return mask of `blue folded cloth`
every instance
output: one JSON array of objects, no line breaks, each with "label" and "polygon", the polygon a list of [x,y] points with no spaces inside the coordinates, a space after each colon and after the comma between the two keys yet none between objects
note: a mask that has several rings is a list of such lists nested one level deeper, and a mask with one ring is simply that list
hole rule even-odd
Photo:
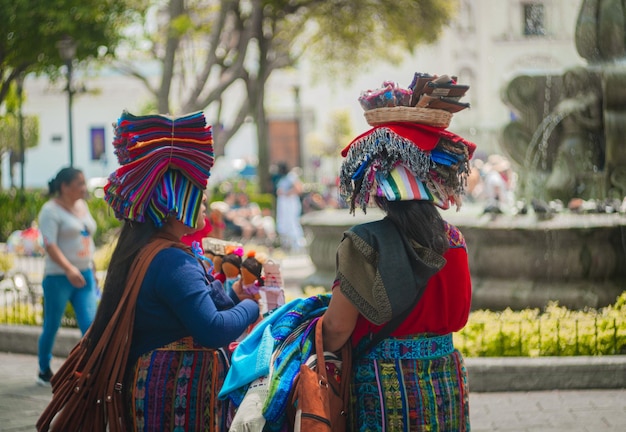
[{"label": "blue folded cloth", "polygon": [[283,305],[256,325],[248,335],[238,345],[233,352],[231,358],[231,365],[218,396],[221,399],[225,399],[234,391],[249,384],[258,378],[269,374],[269,367],[275,341],[271,333],[271,328],[273,324],[300,301],[300,299],[296,299]]},{"label": "blue folded cloth", "polygon": [[299,369],[310,353],[312,341],[308,337],[309,329],[303,332],[303,327],[310,327],[313,318],[321,316],[327,308],[331,298],[331,294],[321,294],[312,297],[296,299],[282,306],[255,326],[242,342],[235,349],[231,358],[231,365],[218,396],[221,400],[228,398],[236,405],[240,405],[250,384],[260,377],[269,376],[270,382],[269,386],[270,394],[262,413],[268,422],[267,426],[269,431],[280,430],[284,422],[287,399],[293,380]]}]

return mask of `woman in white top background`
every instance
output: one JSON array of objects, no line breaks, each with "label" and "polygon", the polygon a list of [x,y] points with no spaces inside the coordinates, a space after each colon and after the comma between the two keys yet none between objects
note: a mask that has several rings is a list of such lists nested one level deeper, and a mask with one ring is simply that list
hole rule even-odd
[{"label": "woman in white top background", "polygon": [[276,184],[276,229],[281,241],[281,246],[287,250],[296,252],[301,250],[305,245],[305,241],[303,229],[300,223],[300,218],[302,214],[301,195],[303,191],[303,186],[299,174],[300,169],[296,167],[290,170],[285,163],[280,163],[278,169],[279,178]]},{"label": "woman in white top background", "polygon": [[49,182],[50,199],[42,206],[38,218],[39,225],[44,241],[46,252],[44,274],[42,284],[44,299],[44,309],[43,330],[38,343],[39,374],[37,383],[48,386],[53,373],[50,368],[52,350],[59,327],[68,302],[72,304],[80,330],[84,334],[92,323],[97,307],[97,291],[93,265],[95,246],[93,238],[96,230],[96,224],[84,199],[88,194],[84,175],[81,170],[71,167],[60,169],[54,179]]}]

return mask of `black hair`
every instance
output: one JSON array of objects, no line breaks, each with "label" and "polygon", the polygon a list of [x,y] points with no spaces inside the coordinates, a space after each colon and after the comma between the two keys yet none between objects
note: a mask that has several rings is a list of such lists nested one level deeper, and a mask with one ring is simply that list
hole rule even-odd
[{"label": "black hair", "polygon": [[417,200],[395,201],[390,201],[383,197],[375,197],[376,203],[396,225],[405,236],[415,241],[421,245],[442,255],[450,248],[444,221],[434,204],[429,201]]},{"label": "black hair", "polygon": [[278,174],[282,176],[287,175],[289,172],[289,168],[286,162],[282,162],[278,163]]},{"label": "black hair", "polygon": [[60,170],[55,177],[48,182],[49,195],[52,196],[59,193],[61,189],[61,184],[68,184],[72,182],[78,175],[82,174],[82,171],[76,168],[72,167],[65,167]]},{"label": "black hair", "polygon": [[260,280],[262,273],[262,264],[253,256],[249,256],[242,262],[241,267],[246,269]]},{"label": "black hair", "polygon": [[238,268],[240,268],[242,264],[242,257],[234,253],[228,253],[230,254],[225,254],[223,257],[223,263],[230,263],[234,265]]},{"label": "black hair", "polygon": [[88,353],[92,352],[110,320],[120,301],[124,292],[130,269],[138,254],[149,242],[158,229],[150,219],[145,222],[125,221],[122,227],[109,264],[100,302],[90,332],[88,344]]}]

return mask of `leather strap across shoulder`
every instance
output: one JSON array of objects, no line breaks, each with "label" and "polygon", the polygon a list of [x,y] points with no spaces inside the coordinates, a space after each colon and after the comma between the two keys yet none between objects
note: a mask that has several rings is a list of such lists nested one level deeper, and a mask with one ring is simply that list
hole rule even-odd
[{"label": "leather strap across shoulder", "polygon": [[70,354],[68,358],[52,380],[53,394],[52,400],[37,422],[37,431],[58,431],[125,432],[125,411],[122,384],[131,343],[137,297],[148,267],[159,251],[171,247],[185,247],[176,238],[157,235],[138,254],[129,272],[124,292],[114,313],[90,356],[86,355],[87,342],[90,335],[89,330]]}]

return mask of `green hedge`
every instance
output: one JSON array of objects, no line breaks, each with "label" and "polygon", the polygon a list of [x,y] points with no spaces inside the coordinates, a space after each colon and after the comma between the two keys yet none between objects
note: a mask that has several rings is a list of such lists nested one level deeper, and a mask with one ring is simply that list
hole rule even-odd
[{"label": "green hedge", "polygon": [[40,208],[47,199],[43,191],[36,190],[34,191],[27,191],[22,194],[18,191],[0,192],[0,214],[6,215],[0,219],[0,242],[6,242],[10,234],[17,230],[22,230],[30,227],[33,221],[35,221]]},{"label": "green hedge", "polygon": [[543,311],[536,309],[528,309],[516,312],[509,309],[499,312],[483,310],[472,312],[465,328],[455,335],[455,346],[465,355],[471,357],[520,356],[528,357],[626,354],[626,291],[613,304],[599,310],[589,309],[582,311],[573,311],[554,303],[549,304]]},{"label": "green hedge", "polygon": [[[22,230],[28,228],[37,218],[39,211],[43,205],[48,200],[47,191],[41,190],[27,190],[23,194],[17,191],[0,192],[0,214],[12,216],[0,218],[0,242],[6,242],[10,234],[17,230]],[[120,226],[120,222],[114,217],[113,213],[107,203],[101,198],[92,197],[88,202],[90,210],[97,224],[97,232],[94,238],[96,245],[100,246],[107,242],[108,237],[113,229]]]},{"label": "green hedge", "polygon": [[246,180],[239,180],[238,182],[234,183],[230,181],[225,181],[221,183],[210,186],[209,194],[210,202],[223,201],[227,193],[231,191],[236,193],[239,192],[245,192],[248,196],[250,201],[258,204],[261,209],[269,209],[274,211],[275,201],[274,196],[270,193],[262,193],[258,191],[258,185],[252,181]]}]

